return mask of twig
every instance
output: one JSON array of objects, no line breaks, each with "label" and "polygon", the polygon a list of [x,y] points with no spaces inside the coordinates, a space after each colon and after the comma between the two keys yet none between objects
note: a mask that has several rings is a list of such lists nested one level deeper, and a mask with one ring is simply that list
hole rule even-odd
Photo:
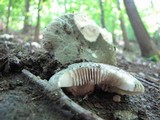
[{"label": "twig", "polygon": [[43,97],[42,95],[38,95],[40,96],[33,97],[31,100],[33,101],[39,99]]},{"label": "twig", "polygon": [[[135,73],[131,73],[133,76],[144,83],[154,87],[155,89],[159,90],[160,88],[158,83],[156,82],[154,82],[146,78],[146,75],[145,78],[142,76]],[[147,80],[146,81],[146,79],[147,79]],[[157,86],[157,84],[158,84],[158,85]]]},{"label": "twig", "polygon": [[43,80],[39,78],[41,77],[37,77],[27,70],[23,69],[25,70],[22,70],[22,72],[26,77],[30,79],[31,82],[35,82],[34,83],[39,85],[44,91],[50,99],[51,99],[58,105],[62,108],[67,108],[76,115],[76,117],[86,120],[104,120],[95,114],[83,108],[77,104],[64,94],[64,93],[61,88],[59,88],[55,85],[50,85],[47,80]]}]

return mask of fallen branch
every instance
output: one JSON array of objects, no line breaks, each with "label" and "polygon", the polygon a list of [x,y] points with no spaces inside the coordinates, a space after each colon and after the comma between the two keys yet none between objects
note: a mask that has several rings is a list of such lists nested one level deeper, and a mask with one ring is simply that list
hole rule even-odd
[{"label": "fallen branch", "polygon": [[22,72],[26,77],[30,79],[30,81],[36,83],[34,84],[38,84],[44,91],[51,100],[52,100],[58,105],[62,108],[67,108],[76,115],[76,117],[87,120],[104,120],[95,114],[83,108],[77,104],[64,94],[64,93],[61,88],[59,88],[55,85],[56,86],[52,85],[52,87],[48,82],[47,80],[43,80],[38,77],[34,75],[30,72],[29,71],[24,69],[23,71],[22,69]]}]

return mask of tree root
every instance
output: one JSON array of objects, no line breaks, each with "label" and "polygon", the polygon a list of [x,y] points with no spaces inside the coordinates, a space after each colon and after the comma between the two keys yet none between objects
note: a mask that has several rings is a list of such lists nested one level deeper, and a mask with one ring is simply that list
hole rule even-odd
[{"label": "tree root", "polygon": [[33,82],[38,85],[43,89],[45,94],[58,105],[63,109],[65,108],[66,110],[66,108],[70,111],[75,115],[75,118],[87,120],[104,120],[95,114],[83,108],[77,104],[73,101],[67,96],[65,94],[62,90],[62,89],[56,86],[57,85],[52,85],[52,86],[49,84],[47,80],[42,80],[41,78],[34,75],[30,72],[29,71],[24,69],[23,71],[22,69],[22,72],[26,77],[30,79],[31,82]]}]

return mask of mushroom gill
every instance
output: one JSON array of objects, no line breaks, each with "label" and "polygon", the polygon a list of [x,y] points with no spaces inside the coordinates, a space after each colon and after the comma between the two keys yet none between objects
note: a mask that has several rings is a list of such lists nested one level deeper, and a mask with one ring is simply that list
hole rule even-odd
[{"label": "mushroom gill", "polygon": [[[57,73],[50,78],[49,83],[52,84],[57,84],[58,87],[74,87],[74,90],[80,91],[84,91],[82,95],[84,94],[84,96],[87,92],[95,90],[94,89],[94,87],[89,87],[92,88],[88,90],[87,87],[83,87],[86,86],[91,83],[94,85],[96,85],[103,89],[102,90],[110,92],[115,92],[122,95],[128,95],[139,94],[144,92],[144,87],[140,81],[139,81],[127,72],[126,72],[123,70],[113,66],[105,64],[99,63],[88,62],[84,62],[82,63],[78,63],[70,65],[65,69]],[[76,95],[75,91],[74,91],[75,95]],[[87,89],[86,93],[85,91]],[[82,88],[87,88],[85,89]]]}]

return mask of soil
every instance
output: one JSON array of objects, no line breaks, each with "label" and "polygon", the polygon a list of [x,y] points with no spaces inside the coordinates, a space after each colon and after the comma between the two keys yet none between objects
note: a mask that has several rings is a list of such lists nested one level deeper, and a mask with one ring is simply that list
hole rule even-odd
[{"label": "soil", "polygon": [[[33,52],[35,53],[23,54],[20,56],[13,54],[8,57],[8,63],[5,58],[5,63],[3,67],[1,67],[0,88],[0,120],[66,120],[75,119],[69,111],[60,109],[60,107],[55,105],[45,94],[44,96],[42,89],[34,84],[29,82],[29,80],[22,75],[21,70],[23,69],[27,69],[34,74],[44,79],[48,80],[53,74],[59,70],[63,69],[67,64],[63,66],[47,53],[45,52]],[[104,92],[98,89],[92,94],[87,97],[83,98],[76,98],[71,95],[67,93],[66,94],[84,108],[89,110],[103,118],[107,120],[159,120],[160,116],[160,64],[145,60],[146,59],[141,59],[141,61],[135,61],[129,62],[123,55],[117,54],[118,67],[119,67],[129,72],[139,79],[143,84],[145,88],[145,93],[141,95],[129,96],[122,96],[121,102],[114,102],[113,99],[114,93],[110,93]],[[0,63],[4,63],[2,58],[0,59]],[[82,60],[78,60],[74,62],[79,62]],[[21,62],[16,62],[19,60]]]}]

